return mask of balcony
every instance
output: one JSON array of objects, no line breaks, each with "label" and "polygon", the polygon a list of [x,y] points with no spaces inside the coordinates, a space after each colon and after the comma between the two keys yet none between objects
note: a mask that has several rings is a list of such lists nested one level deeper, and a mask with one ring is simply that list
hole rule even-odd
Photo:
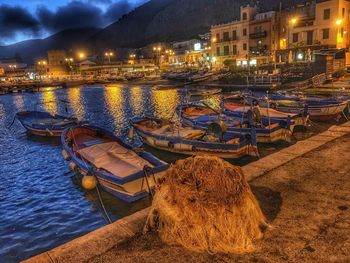
[{"label": "balcony", "polygon": [[269,52],[268,47],[267,45],[262,45],[264,46],[250,47],[250,52],[255,55],[265,55]]},{"label": "balcony", "polygon": [[218,43],[222,43],[234,41],[238,41],[240,39],[237,37],[233,38],[226,38],[220,39],[216,42]]},{"label": "balcony", "polygon": [[260,31],[262,32],[251,33],[250,35],[250,39],[256,39],[263,38],[267,37],[267,31]]}]

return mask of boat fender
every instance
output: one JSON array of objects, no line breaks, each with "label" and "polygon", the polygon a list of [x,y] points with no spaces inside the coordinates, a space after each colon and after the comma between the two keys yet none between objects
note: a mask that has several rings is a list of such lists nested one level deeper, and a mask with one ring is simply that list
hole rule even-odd
[{"label": "boat fender", "polygon": [[95,176],[88,175],[84,175],[82,179],[82,184],[83,188],[87,190],[91,190],[95,188],[96,188],[97,184],[97,181]]},{"label": "boat fender", "polygon": [[168,141],[160,140],[156,140],[154,141],[156,146],[168,148],[166,147],[169,147],[169,142]]},{"label": "boat fender", "polygon": [[62,151],[62,155],[65,160],[69,161],[71,159],[66,150],[63,149]]},{"label": "boat fender", "polygon": [[75,171],[77,167],[77,165],[73,162],[69,162],[69,167],[71,171]]},{"label": "boat fender", "polygon": [[146,140],[149,145],[154,146],[155,144],[155,140],[151,137],[146,137]]},{"label": "boat fender", "polygon": [[186,151],[191,151],[193,150],[193,146],[191,145],[179,143],[175,144],[174,143],[174,148],[175,150]]}]

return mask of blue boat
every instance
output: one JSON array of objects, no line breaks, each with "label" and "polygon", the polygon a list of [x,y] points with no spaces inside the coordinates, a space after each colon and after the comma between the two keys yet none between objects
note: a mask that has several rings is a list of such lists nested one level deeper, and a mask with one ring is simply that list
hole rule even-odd
[{"label": "blue boat", "polygon": [[16,113],[16,117],[27,131],[33,135],[51,137],[59,137],[65,129],[69,127],[74,126],[80,123],[77,119],[59,115],[53,115],[47,112],[37,111],[24,111]]},{"label": "blue boat", "polygon": [[240,96],[236,96],[223,99],[222,106],[223,112],[227,115],[240,118],[246,118],[248,110],[252,110],[258,114],[262,119],[262,123],[279,123],[283,127],[289,129],[293,132],[295,126],[299,126],[306,127],[309,118],[309,114],[307,108],[304,111],[297,114],[293,113],[288,113],[276,110],[268,106],[266,107],[259,105],[258,100],[249,100],[249,99],[239,95]]},{"label": "blue boat", "polygon": [[147,152],[134,149],[133,147],[111,133],[100,128],[91,126],[76,126],[66,129],[61,136],[61,141],[64,149],[62,153],[65,159],[70,161],[69,166],[72,170],[78,171],[83,176],[95,176],[99,185],[106,191],[126,202],[130,203],[142,199],[151,193],[158,183],[165,175],[165,171],[168,167],[167,163],[163,162]]},{"label": "blue boat", "polygon": [[259,156],[254,133],[250,136],[246,136],[242,134],[226,133],[223,131],[219,124],[214,124],[206,128],[209,129],[194,129],[190,127],[174,126],[173,124],[165,122],[159,119],[149,118],[145,117],[132,120],[132,125],[137,133],[142,139],[144,143],[154,148],[174,153],[188,155],[210,155],[228,159],[238,158],[246,155]]},{"label": "blue boat", "polygon": [[291,126],[295,124],[293,124],[289,117],[286,124],[282,124],[278,121],[273,121],[269,122],[262,118],[262,123],[258,123],[255,116],[255,121],[251,124],[248,119],[244,117],[237,117],[228,115],[223,112],[218,112],[206,105],[188,104],[177,106],[176,112],[184,125],[191,126],[198,129],[206,129],[213,123],[223,122],[227,128],[227,132],[236,134],[238,133],[246,135],[251,133],[251,131],[254,127],[258,143],[272,143],[280,141],[284,141],[291,142],[292,132]]},{"label": "blue boat", "polygon": [[275,109],[283,112],[292,113],[298,113],[307,107],[309,114],[311,120],[316,120],[325,121],[337,118],[343,114],[345,110],[349,107],[350,97],[346,96],[326,97],[322,96],[302,95],[278,93],[276,94],[272,94],[262,99],[265,104],[269,103],[271,107]]}]

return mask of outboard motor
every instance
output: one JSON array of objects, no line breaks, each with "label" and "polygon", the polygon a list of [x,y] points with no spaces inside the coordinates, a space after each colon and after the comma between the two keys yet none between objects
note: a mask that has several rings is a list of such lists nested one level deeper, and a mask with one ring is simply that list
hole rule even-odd
[{"label": "outboard motor", "polygon": [[227,128],[224,122],[220,121],[221,122],[217,122],[211,123],[208,127],[207,132],[207,136],[213,136],[220,140],[221,142],[223,139],[223,137],[227,130]]}]

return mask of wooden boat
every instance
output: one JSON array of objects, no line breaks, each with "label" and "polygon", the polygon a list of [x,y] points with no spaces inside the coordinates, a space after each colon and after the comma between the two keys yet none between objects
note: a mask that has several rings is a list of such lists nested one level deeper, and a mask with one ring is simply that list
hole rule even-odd
[{"label": "wooden boat", "polygon": [[158,159],[149,153],[144,151],[136,151],[128,144],[118,137],[109,132],[97,127],[87,126],[76,126],[66,129],[62,134],[61,139],[64,150],[63,154],[66,158],[71,160],[70,167],[79,170],[80,174],[87,176],[92,171],[102,189],[127,202],[133,202],[143,198],[149,194],[156,185],[159,179],[163,177],[168,166],[166,163]]},{"label": "wooden boat", "polygon": [[220,133],[220,127],[216,126],[212,126],[207,130],[194,129],[190,127],[174,127],[171,125],[163,122],[162,120],[149,118],[137,118],[132,121],[132,124],[136,132],[143,140],[143,142],[152,147],[162,150],[175,153],[187,155],[211,155],[229,159],[241,157],[245,155],[258,156],[258,150],[255,141],[255,137],[254,133],[250,138],[241,134],[225,133]]},{"label": "wooden boat", "polygon": [[306,128],[309,116],[308,112],[304,108],[304,111],[297,114],[295,113],[288,113],[276,110],[269,107],[258,106],[258,101],[253,101],[249,104],[244,97],[238,96],[234,97],[223,99],[222,106],[223,110],[225,114],[241,118],[243,117],[245,118],[249,110],[253,109],[258,112],[262,119],[264,123],[268,123],[269,121],[273,123],[278,123],[284,127],[292,130],[296,126],[302,126]]},{"label": "wooden boat", "polygon": [[16,117],[28,132],[34,135],[50,137],[59,137],[66,128],[79,124],[79,121],[77,119],[59,115],[53,115],[47,112],[39,111],[25,111],[16,113]]},{"label": "wooden boat", "polygon": [[350,100],[345,98],[322,98],[309,96],[305,97],[301,97],[277,95],[272,95],[271,97],[267,98],[271,107],[283,112],[292,113],[298,113],[307,107],[310,117],[310,119],[315,120],[327,121],[336,118],[341,115],[348,106]]},{"label": "wooden boat", "polygon": [[211,89],[207,88],[203,88],[199,87],[197,88],[192,88],[188,90],[188,93],[192,96],[211,96],[216,95],[221,93],[221,88],[213,88]]},{"label": "wooden boat", "polygon": [[256,133],[257,142],[264,143],[272,143],[280,141],[285,141],[290,142],[294,125],[289,117],[287,120],[287,124],[281,124],[276,120],[266,121],[266,119],[262,119],[260,124],[254,116],[255,121],[252,125],[247,118],[231,116],[224,114],[224,112],[218,112],[206,106],[191,104],[186,105],[181,105],[177,107],[176,112],[180,117],[183,124],[199,129],[207,129],[211,123],[222,122],[226,125],[228,133],[233,133],[250,134],[253,127]]}]

